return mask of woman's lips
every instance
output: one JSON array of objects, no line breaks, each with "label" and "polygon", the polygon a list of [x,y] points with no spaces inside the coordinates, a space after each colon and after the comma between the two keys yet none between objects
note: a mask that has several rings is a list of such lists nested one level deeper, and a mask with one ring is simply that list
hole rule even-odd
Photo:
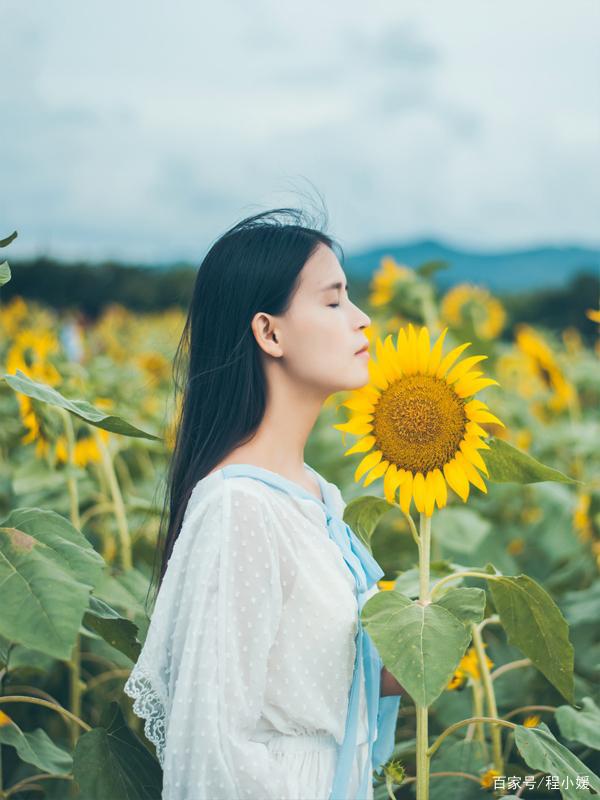
[{"label": "woman's lips", "polygon": [[369,353],[368,348],[367,348],[356,353],[355,355],[359,357],[363,357],[370,358],[370,354]]}]

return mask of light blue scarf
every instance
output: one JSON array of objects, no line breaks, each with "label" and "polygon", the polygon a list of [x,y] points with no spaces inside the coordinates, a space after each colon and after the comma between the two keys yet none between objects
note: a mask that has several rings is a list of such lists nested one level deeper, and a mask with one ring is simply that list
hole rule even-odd
[{"label": "light blue scarf", "polygon": [[[365,593],[385,574],[378,563],[352,530],[334,511],[334,505],[330,487],[312,467],[305,463],[306,467],[316,475],[321,491],[321,501],[300,485],[269,470],[249,464],[230,464],[221,469],[224,477],[242,476],[255,478],[286,493],[311,500],[320,505],[325,512],[329,536],[339,547],[346,562],[356,581],[359,615],[353,678],[349,695],[349,702],[344,739],[338,750],[337,766],[329,800],[366,800],[368,781],[372,779],[372,769],[378,770],[390,757],[394,748],[396,723],[401,697],[396,694],[380,698],[380,675],[383,664],[375,646],[363,627],[360,618],[360,612],[367,599]],[[347,794],[355,756],[359,709],[359,688],[364,670],[369,732],[369,754],[357,797],[349,798]]]}]

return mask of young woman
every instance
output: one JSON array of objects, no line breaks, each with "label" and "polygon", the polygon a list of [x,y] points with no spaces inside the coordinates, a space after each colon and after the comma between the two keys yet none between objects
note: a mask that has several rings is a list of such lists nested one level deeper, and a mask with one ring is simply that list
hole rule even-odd
[{"label": "young woman", "polygon": [[156,601],[143,649],[125,686],[163,768],[163,799],[174,800],[362,800],[373,797],[372,772],[390,757],[402,688],[386,670],[359,622],[360,609],[384,572],[343,521],[344,502],[340,490],[303,461],[305,444],[325,399],[334,392],[360,387],[369,381],[365,328],[371,321],[350,299],[333,238],[303,223],[302,211],[276,209],[247,218],[227,231],[210,249],[198,271],[188,316],[175,362],[182,356],[185,384],[168,483],[168,521]]}]

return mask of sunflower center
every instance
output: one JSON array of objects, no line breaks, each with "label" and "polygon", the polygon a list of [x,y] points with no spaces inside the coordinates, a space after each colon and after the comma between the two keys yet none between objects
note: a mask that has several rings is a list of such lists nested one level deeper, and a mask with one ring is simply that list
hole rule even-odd
[{"label": "sunflower center", "polygon": [[436,468],[442,469],[445,464],[453,458],[466,431],[467,416],[464,410],[464,402],[445,381],[430,375],[417,374],[404,377],[390,385],[382,394],[375,409],[373,421],[373,431],[377,441],[375,447],[382,451],[383,458],[404,469],[425,474]]}]

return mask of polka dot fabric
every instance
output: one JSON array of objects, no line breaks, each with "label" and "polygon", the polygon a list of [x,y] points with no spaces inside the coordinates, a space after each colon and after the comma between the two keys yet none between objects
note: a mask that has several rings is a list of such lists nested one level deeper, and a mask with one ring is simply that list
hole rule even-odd
[{"label": "polka dot fabric", "polygon": [[[218,469],[196,484],[155,605],[143,649],[125,685],[135,713],[145,720],[145,735],[154,743],[163,771],[163,800],[329,800],[336,765],[337,747],[343,740],[355,654],[358,613],[355,582],[337,545],[328,536],[324,510],[309,499],[287,494],[246,476],[227,477]],[[348,797],[356,799],[360,779],[368,754],[368,729],[365,696],[361,685],[359,724],[354,771]],[[328,484],[335,491],[340,517],[345,503],[337,486]],[[371,785],[366,800],[373,800]]]}]

